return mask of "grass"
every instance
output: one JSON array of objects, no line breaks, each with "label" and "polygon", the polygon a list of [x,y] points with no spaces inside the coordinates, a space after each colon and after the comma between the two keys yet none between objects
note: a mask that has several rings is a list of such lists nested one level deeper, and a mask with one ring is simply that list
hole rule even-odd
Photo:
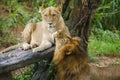
[{"label": "grass", "polygon": [[119,52],[120,48],[120,42],[114,43],[107,42],[96,40],[92,40],[90,44],[89,42],[90,47],[89,45],[90,49],[90,53],[95,55],[99,55],[97,54],[102,55],[119,55],[120,57],[120,50]]},{"label": "grass", "polygon": [[88,45],[89,49],[89,53],[91,58],[92,58],[99,55],[100,56],[116,56],[120,57],[120,35],[119,33],[118,35],[119,31],[115,32],[100,30],[98,30],[98,32],[97,36],[93,34],[91,34],[89,42],[89,47]]},{"label": "grass", "polygon": [[33,70],[32,72],[33,68],[32,66],[29,66],[25,69],[28,69],[24,72],[21,72],[21,74],[17,76],[15,76],[14,75],[13,80],[31,80],[32,74],[33,76]]},{"label": "grass", "polygon": [[30,80],[31,78],[31,74],[32,76],[31,72],[27,71],[27,72],[20,74],[22,75],[16,76],[15,76],[13,80]]}]

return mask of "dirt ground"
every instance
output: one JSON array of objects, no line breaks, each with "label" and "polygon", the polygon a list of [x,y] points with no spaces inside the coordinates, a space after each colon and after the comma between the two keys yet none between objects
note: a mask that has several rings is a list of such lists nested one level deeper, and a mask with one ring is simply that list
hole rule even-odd
[{"label": "dirt ground", "polygon": [[[97,57],[97,62],[90,62],[90,65],[95,65],[101,67],[105,67],[112,64],[120,64],[120,58],[118,57]],[[25,68],[23,68],[13,71],[12,74],[14,76],[18,76],[22,73],[26,72],[28,70],[26,66]]]},{"label": "dirt ground", "polygon": [[92,62],[89,64],[96,65],[102,67],[103,67],[113,64],[120,64],[120,58],[118,57],[97,57],[97,61],[96,62]]}]

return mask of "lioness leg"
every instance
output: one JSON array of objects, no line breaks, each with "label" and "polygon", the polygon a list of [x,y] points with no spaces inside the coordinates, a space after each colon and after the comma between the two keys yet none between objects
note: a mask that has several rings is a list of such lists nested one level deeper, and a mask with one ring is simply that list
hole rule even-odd
[{"label": "lioness leg", "polygon": [[31,39],[31,35],[34,30],[35,30],[36,26],[36,24],[34,23],[30,23],[28,24],[27,24],[23,32],[22,33],[23,43],[22,48],[25,50],[29,49],[30,47],[31,49],[29,42],[30,44]]},{"label": "lioness leg", "polygon": [[27,50],[31,48],[30,45],[31,44],[25,43],[24,42],[21,48],[24,50]]},{"label": "lioness leg", "polygon": [[43,41],[39,47],[38,45],[38,47],[33,49],[33,52],[42,51],[46,49],[51,47],[52,45],[52,43],[48,41]]}]

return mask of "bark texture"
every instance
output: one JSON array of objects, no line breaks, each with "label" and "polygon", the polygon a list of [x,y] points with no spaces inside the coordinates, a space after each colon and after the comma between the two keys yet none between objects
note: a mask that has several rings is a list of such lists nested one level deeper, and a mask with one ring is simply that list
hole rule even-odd
[{"label": "bark texture", "polygon": [[59,4],[63,3],[63,13],[64,19],[68,20],[67,21],[67,24],[71,32],[71,35],[74,36],[78,36],[80,37],[82,42],[81,41],[82,45],[81,45],[86,52],[87,54],[88,52],[87,48],[88,44],[88,41],[90,33],[90,29],[91,25],[92,15],[94,15],[95,10],[98,6],[100,2],[100,0],[76,0],[72,1],[68,0],[64,0],[63,2],[59,2]]}]

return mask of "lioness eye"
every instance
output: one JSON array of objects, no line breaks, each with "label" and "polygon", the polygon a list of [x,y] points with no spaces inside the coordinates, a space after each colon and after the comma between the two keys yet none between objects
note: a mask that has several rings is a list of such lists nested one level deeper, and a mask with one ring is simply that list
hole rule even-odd
[{"label": "lioness eye", "polygon": [[46,17],[47,17],[47,15],[43,15]]}]

